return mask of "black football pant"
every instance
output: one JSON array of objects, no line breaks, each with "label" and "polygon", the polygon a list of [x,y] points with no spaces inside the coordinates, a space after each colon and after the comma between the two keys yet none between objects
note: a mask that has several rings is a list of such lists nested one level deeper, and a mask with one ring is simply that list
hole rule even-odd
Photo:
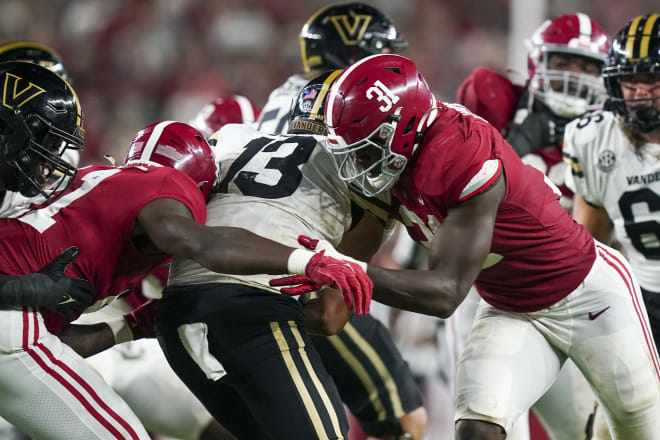
[{"label": "black football pant", "polygon": [[342,400],[357,418],[365,434],[376,437],[402,434],[399,418],[408,413],[422,406],[422,396],[414,380],[412,373],[395,345],[389,332],[378,320],[369,315],[353,315],[341,333],[330,337],[313,335],[312,339],[326,368],[336,385]]},{"label": "black football pant", "polygon": [[[241,440],[345,438],[348,430],[348,424],[339,394],[303,326],[303,309],[299,302],[289,297],[242,285],[218,283],[167,288],[158,311],[157,326],[159,334],[158,339],[168,361],[176,373],[218,421]],[[227,374],[221,377],[220,363]]]}]

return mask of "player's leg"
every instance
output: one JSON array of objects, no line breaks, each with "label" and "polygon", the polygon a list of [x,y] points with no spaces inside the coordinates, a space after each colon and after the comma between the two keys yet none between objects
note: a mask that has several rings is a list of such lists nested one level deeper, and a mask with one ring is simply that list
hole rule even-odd
[{"label": "player's leg", "polygon": [[465,440],[500,438],[512,429],[513,425],[550,386],[554,382],[565,357],[554,349],[526,315],[501,311],[481,302],[464,350],[458,362],[455,385],[456,433],[458,439]]},{"label": "player's leg", "polygon": [[597,394],[614,439],[656,439],[660,428],[660,362],[649,326],[647,316],[636,281],[632,277],[630,267],[622,255],[608,247],[597,244],[598,257],[590,274],[576,291],[570,305],[572,316],[569,355],[591,384]]},{"label": "player's leg", "polygon": [[[149,432],[163,436],[186,440],[198,440],[211,423],[217,423],[206,409],[170,368],[156,339],[144,339],[129,343],[130,347],[118,347],[122,359],[117,367],[123,372],[113,382],[113,388],[131,407]],[[152,397],[156,395],[163,404],[155,406]]]},{"label": "player's leg", "polygon": [[89,364],[58,338],[47,331],[39,313],[26,311],[0,311],[0,396],[0,414],[23,432],[33,438],[88,439],[92,438],[115,439],[149,439],[148,434],[132,411]]},{"label": "player's leg", "polygon": [[[266,291],[239,285],[216,284],[184,289],[167,289],[158,322],[165,354],[174,369],[216,418],[239,438],[258,438],[240,435],[233,429],[237,422],[223,415],[232,405],[219,399],[213,390],[230,388],[243,399],[252,417],[252,424],[260,424],[268,438],[318,438],[339,439],[345,436],[347,429],[346,417],[337,390],[304,329],[302,307],[296,300]],[[203,340],[193,344],[197,325],[181,323],[190,317],[188,312],[191,302],[195,305],[193,314],[206,313]],[[200,347],[201,343],[206,344],[207,351],[191,352],[192,347]],[[191,359],[197,365],[195,374],[189,373]],[[219,363],[227,373],[223,378],[217,372]],[[181,356],[189,358],[185,368]]]},{"label": "player's leg", "polygon": [[[199,440],[206,434],[207,438],[223,439],[230,438],[227,433],[221,436],[222,428],[213,418],[194,395],[187,388],[170,368],[156,339],[142,339],[120,344],[86,359],[113,388],[135,413],[148,431],[153,434],[185,440]],[[93,313],[85,314],[75,322],[82,324],[90,324],[118,319],[131,310],[127,302],[117,301]],[[159,396],[160,405],[154,405],[153,396]],[[212,438],[208,436],[212,431],[216,433]]]},{"label": "player's leg", "polygon": [[312,336],[313,341],[344,402],[358,419],[365,434],[375,437],[408,433],[416,440],[421,440],[426,430],[427,415],[422,405],[422,398],[409,368],[396,347],[387,329],[376,319],[369,315],[353,315],[341,333],[330,337]]},{"label": "player's leg", "polygon": [[587,438],[586,433],[593,430],[593,417],[595,409],[596,398],[589,384],[573,362],[569,359],[564,364],[555,383],[549,389],[534,405],[532,409],[551,439],[580,439]]},{"label": "player's leg", "polygon": [[[269,438],[246,404],[227,379],[225,369],[208,350],[208,341],[204,331],[206,324],[190,324],[185,327],[178,324],[172,325],[162,319],[158,324],[159,336],[158,340],[173,371],[208,409],[216,419],[238,438]],[[200,349],[197,353],[200,357],[192,358],[193,330],[196,325],[199,329],[200,337],[197,342]]]},{"label": "player's leg", "polygon": [[[460,356],[463,351],[471,329],[473,325],[477,309],[481,300],[476,288],[472,287],[465,299],[446,321],[445,332],[449,356],[449,375],[450,387],[453,391],[456,365]],[[507,440],[530,440],[528,414],[522,414],[507,433]]]}]

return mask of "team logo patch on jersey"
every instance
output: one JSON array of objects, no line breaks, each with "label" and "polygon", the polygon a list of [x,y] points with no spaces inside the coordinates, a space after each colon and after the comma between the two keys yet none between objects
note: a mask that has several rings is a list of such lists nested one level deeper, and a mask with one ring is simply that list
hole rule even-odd
[{"label": "team logo patch on jersey", "polygon": [[601,171],[606,172],[610,172],[614,168],[616,161],[616,157],[615,153],[611,150],[605,150],[599,154],[598,161],[598,166]]}]

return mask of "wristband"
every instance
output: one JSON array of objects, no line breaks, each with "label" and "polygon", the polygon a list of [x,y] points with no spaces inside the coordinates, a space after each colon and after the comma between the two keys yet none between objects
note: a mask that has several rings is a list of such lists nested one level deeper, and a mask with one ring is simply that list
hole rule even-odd
[{"label": "wristband", "polygon": [[287,264],[287,268],[288,272],[292,274],[305,275],[305,271],[306,267],[310,260],[315,254],[315,252],[303,249],[295,249],[289,256]]},{"label": "wristband", "polygon": [[133,332],[125,319],[120,319],[112,321],[106,322],[106,323],[110,328],[114,336],[115,340],[115,344],[118,344],[130,341],[132,341],[134,338]]}]

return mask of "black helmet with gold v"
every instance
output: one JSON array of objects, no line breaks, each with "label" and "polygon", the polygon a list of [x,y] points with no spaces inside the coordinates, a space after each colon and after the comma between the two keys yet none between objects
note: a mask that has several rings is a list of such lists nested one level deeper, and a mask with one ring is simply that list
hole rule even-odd
[{"label": "black helmet with gold v", "polygon": [[0,97],[2,101],[0,107],[0,176],[5,190],[17,191],[27,197],[31,197],[41,194],[48,199],[62,190],[71,182],[77,170],[60,157],[66,149],[83,150],[84,131],[82,125],[82,111],[78,97],[67,81],[47,68],[28,62],[0,62]]}]

